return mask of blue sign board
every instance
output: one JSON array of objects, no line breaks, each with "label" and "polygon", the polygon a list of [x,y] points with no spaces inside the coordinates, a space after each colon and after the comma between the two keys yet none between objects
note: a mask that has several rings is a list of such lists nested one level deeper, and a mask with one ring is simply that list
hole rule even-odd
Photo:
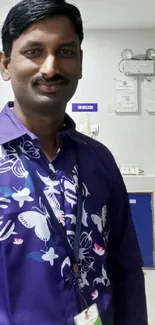
[{"label": "blue sign board", "polygon": [[77,104],[73,103],[72,106],[72,112],[97,112],[98,110],[98,104],[94,103],[81,103]]},{"label": "blue sign board", "polygon": [[143,266],[146,268],[153,268],[154,266],[154,250],[153,217],[153,213],[152,208],[153,210],[152,201],[152,193],[129,193],[130,204],[131,206],[131,211],[139,244],[143,260]]}]

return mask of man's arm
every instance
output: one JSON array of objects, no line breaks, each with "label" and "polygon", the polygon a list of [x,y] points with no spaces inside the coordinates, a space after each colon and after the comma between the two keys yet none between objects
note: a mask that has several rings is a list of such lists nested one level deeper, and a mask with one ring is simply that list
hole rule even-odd
[{"label": "man's arm", "polygon": [[148,325],[147,319],[146,302],[144,282],[144,276],[142,270],[142,260],[130,211],[128,195],[123,180],[116,166],[115,180],[111,195],[109,206],[109,218],[110,232],[108,248],[107,262],[108,270],[111,280],[113,291],[114,321],[114,325]]}]

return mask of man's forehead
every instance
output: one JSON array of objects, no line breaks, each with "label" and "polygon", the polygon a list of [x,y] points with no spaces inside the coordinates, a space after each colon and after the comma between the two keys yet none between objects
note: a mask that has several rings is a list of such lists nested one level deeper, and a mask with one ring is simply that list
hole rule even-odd
[{"label": "man's forehead", "polygon": [[58,15],[60,16],[48,17],[44,18],[31,24],[23,33],[22,35],[25,35],[35,33],[47,33],[54,34],[56,33],[67,34],[65,33],[74,34],[72,35],[76,34],[74,26],[72,22],[68,17],[63,15]]},{"label": "man's forehead", "polygon": [[73,24],[69,18],[65,16],[54,16],[56,17],[52,17],[44,18],[30,25],[21,35],[17,41],[19,40],[25,46],[27,42],[37,44],[42,43],[47,40],[51,41],[56,39],[60,39],[62,45],[66,43],[70,43],[71,45],[75,45],[79,42],[79,38],[76,32]]}]

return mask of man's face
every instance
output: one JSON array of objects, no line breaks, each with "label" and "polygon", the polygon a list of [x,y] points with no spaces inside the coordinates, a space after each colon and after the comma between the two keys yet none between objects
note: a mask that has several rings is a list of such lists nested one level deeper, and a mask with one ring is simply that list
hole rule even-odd
[{"label": "man's face", "polygon": [[[5,68],[2,73],[5,79],[11,79],[12,86],[15,96],[15,102],[23,108],[36,110],[45,115],[55,111],[64,109],[67,103],[73,96],[77,88],[78,82],[81,77],[82,55],[78,36],[71,21],[66,16],[57,16],[43,19],[31,25],[13,44],[10,61],[7,63],[1,58],[1,63]],[[5,78],[6,74],[9,78]]]}]

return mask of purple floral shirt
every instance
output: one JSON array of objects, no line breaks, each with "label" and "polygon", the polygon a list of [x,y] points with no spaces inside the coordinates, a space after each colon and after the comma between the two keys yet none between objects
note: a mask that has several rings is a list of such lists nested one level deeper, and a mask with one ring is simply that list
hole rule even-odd
[{"label": "purple floral shirt", "polygon": [[31,166],[40,182],[43,190],[59,222],[63,227],[70,245],[73,249],[77,214],[78,167],[75,153],[78,147],[80,165],[83,171],[82,188],[82,223],[79,254],[83,293],[88,305],[97,303],[104,325],[106,321],[106,313],[111,303],[113,303],[114,311],[114,322],[118,325],[147,325],[143,275],[141,269],[141,259],[131,218],[126,190],[114,160],[108,149],[99,143],[78,133],[75,129],[74,122],[66,115],[66,128],[57,135],[59,150],[52,162],[48,161],[42,149],[37,137],[25,128],[12,111],[13,103],[9,103],[0,114],[0,325],[74,325],[74,316],[78,313],[70,260],[65,249],[62,239],[52,225],[52,221],[41,199],[37,194],[35,186],[29,174],[17,153],[17,146],[30,162]]}]

